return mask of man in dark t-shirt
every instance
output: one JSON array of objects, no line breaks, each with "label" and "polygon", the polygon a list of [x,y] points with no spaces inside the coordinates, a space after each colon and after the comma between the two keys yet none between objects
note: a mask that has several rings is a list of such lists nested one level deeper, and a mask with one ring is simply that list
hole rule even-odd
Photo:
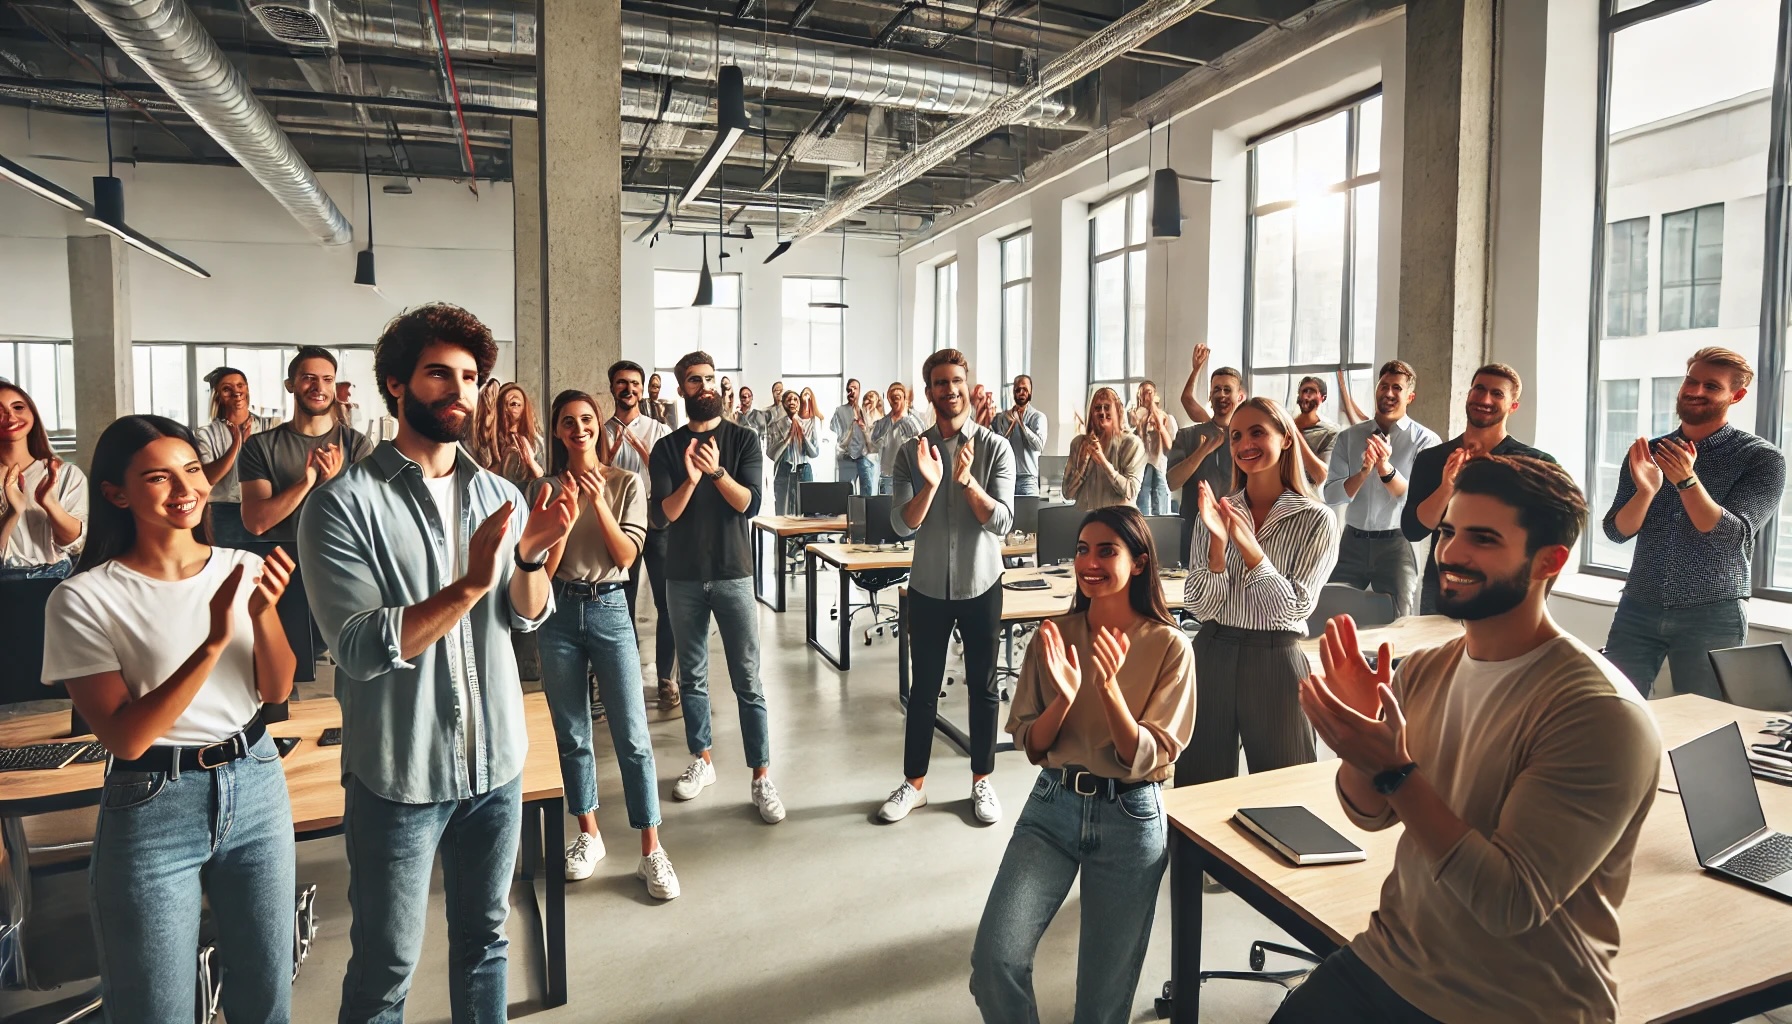
[{"label": "man in dark t-shirt", "polygon": [[711,754],[711,714],[707,673],[711,616],[719,629],[737,703],[747,763],[752,772],[751,798],[766,823],[779,823],[786,813],[769,775],[769,717],[759,677],[759,643],[757,611],[752,585],[750,522],[760,508],[763,456],[758,437],[749,428],[725,420],[711,356],[693,351],[680,359],[675,371],[688,422],[656,443],[649,458],[651,522],[667,531],[666,595],[675,641],[686,737],[693,760],[673,785],[676,798],[691,801],[716,780]]},{"label": "man in dark t-shirt", "polygon": [[1472,457],[1483,454],[1528,456],[1552,463],[1557,462],[1551,455],[1514,439],[1506,431],[1507,417],[1518,408],[1522,385],[1518,372],[1505,364],[1492,363],[1476,370],[1466,402],[1467,429],[1461,435],[1421,451],[1415,456],[1401,518],[1401,530],[1407,540],[1416,543],[1430,538],[1421,586],[1419,610],[1422,615],[1438,613],[1439,578],[1435,557],[1435,531],[1454,492],[1455,479],[1462,466]]}]

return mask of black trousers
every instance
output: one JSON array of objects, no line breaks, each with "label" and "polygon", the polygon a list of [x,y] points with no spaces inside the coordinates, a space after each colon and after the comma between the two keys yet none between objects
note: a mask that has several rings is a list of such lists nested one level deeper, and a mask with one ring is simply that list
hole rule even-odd
[{"label": "black trousers", "polygon": [[999,582],[980,596],[958,601],[936,599],[910,590],[908,627],[912,670],[905,732],[904,777],[918,779],[928,774],[939,696],[954,626],[963,640],[965,683],[970,715],[971,771],[978,775],[992,774],[1000,700],[995,671],[1001,630],[1002,590]]},{"label": "black trousers", "polygon": [[636,600],[643,567],[649,576],[650,591],[655,610],[655,660],[656,680],[677,680],[675,644],[667,610],[665,580],[665,568],[667,548],[666,531],[650,529],[647,533],[642,555],[631,567],[624,588],[632,624],[635,620]]},{"label": "black trousers", "polygon": [[1299,683],[1311,670],[1296,633],[1242,629],[1209,622],[1202,627],[1193,644],[1198,678],[1196,724],[1190,743],[1178,759],[1175,771],[1175,785],[1196,784],[1236,777],[1241,739],[1251,773],[1316,761],[1314,733],[1298,703]]},{"label": "black trousers", "polygon": [[1330,956],[1287,996],[1272,1019],[1270,1024],[1439,1024],[1436,1020],[1413,1006],[1396,993],[1346,946]]},{"label": "black trousers", "polygon": [[288,585],[277,605],[277,612],[296,660],[294,682],[314,682],[316,663],[325,647],[319,640],[309,607],[304,577],[298,565],[298,547],[296,542],[268,542],[258,540],[242,547],[266,559],[276,547],[282,547],[295,563]]}]

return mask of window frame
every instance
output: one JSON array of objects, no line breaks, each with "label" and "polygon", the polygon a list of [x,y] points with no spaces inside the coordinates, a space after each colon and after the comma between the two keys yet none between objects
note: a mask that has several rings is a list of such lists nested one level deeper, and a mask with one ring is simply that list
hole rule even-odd
[{"label": "window frame", "polygon": [[1626,245],[1630,263],[1634,268],[1635,226],[1641,224],[1644,249],[1640,278],[1642,296],[1640,325],[1631,321],[1628,304],[1635,295],[1635,288],[1627,288],[1624,293],[1626,303],[1625,330],[1621,332],[1612,329],[1613,306],[1611,293],[1606,289],[1601,299],[1605,304],[1604,316],[1605,338],[1644,337],[1649,334],[1648,318],[1650,314],[1648,299],[1650,280],[1648,261],[1648,248],[1653,227],[1654,214],[1630,218],[1607,225],[1605,257],[1609,265],[1612,242],[1618,228],[1627,228]]},{"label": "window frame", "polygon": [[[787,283],[795,281],[830,281],[839,283],[839,295],[844,296],[848,279],[837,275],[787,275],[780,279],[780,355],[778,380],[784,383],[787,392],[791,390],[801,391],[806,382],[823,381],[836,381],[838,394],[845,395],[846,370],[845,309],[817,310],[811,307],[808,319],[804,321],[808,335],[807,351],[812,352],[814,347],[813,331],[816,323],[815,314],[825,312],[837,318],[840,373],[832,374],[790,371],[787,360],[792,349],[783,333],[784,329],[782,311]],[[817,409],[825,423],[834,411],[833,407]],[[812,284],[810,284],[810,302],[814,301]],[[832,459],[823,459],[824,463],[831,465]]]},{"label": "window frame", "polygon": [[[1021,375],[1030,375],[1030,355],[1032,336],[1032,290],[1033,276],[1032,229],[1027,227],[998,239],[997,247],[1000,278],[998,289],[999,334],[1001,349],[1002,392],[1008,402],[1012,402],[1011,388],[1013,379]],[[1023,321],[1020,325],[1019,365],[1011,365],[1009,338],[1011,326],[1008,315],[1008,297],[1010,290],[1022,291]],[[1009,244],[1023,242],[1026,247],[1027,274],[1012,279],[1009,276]]]},{"label": "window frame", "polygon": [[[1250,395],[1258,394],[1258,376],[1319,377],[1327,380],[1343,369],[1347,382],[1354,373],[1374,373],[1376,338],[1357,338],[1356,294],[1359,188],[1383,181],[1379,157],[1374,171],[1361,172],[1362,106],[1384,94],[1380,83],[1368,90],[1309,113],[1248,140],[1242,369]],[[1294,199],[1261,204],[1258,199],[1259,175],[1257,153],[1263,144],[1324,121],[1340,113],[1347,114],[1345,177],[1327,189],[1346,195],[1343,268],[1339,317],[1339,363],[1257,364],[1254,358],[1256,330],[1255,304],[1257,283],[1256,264],[1259,218],[1294,206]],[[1298,323],[1299,295],[1297,286],[1291,299],[1289,318],[1291,326]],[[1381,248],[1377,234],[1376,259],[1380,258]],[[1294,246],[1294,257],[1299,258],[1298,238]],[[1298,283],[1298,267],[1291,274]],[[1379,224],[1368,227],[1379,233]]]},{"label": "window frame", "polygon": [[[0,337],[0,347],[9,351],[12,374],[0,374],[30,395],[42,416],[47,405],[54,411],[56,425],[53,429],[47,421],[44,426],[53,448],[72,451],[77,442],[79,425],[76,421],[73,376],[73,340],[41,337]],[[36,381],[26,382],[20,368],[20,350],[26,347],[35,347],[52,346],[54,351],[52,388],[38,387]]]},{"label": "window frame", "polygon": [[[1131,403],[1137,384],[1150,377],[1141,359],[1142,370],[1137,376],[1130,373],[1135,342],[1142,351],[1146,345],[1144,322],[1138,325],[1139,337],[1134,339],[1130,313],[1135,285],[1143,297],[1149,270],[1149,255],[1143,271],[1134,279],[1131,255],[1149,252],[1150,237],[1148,227],[1138,242],[1127,241],[1135,219],[1134,204],[1144,207],[1148,225],[1148,187],[1142,182],[1135,187],[1089,205],[1087,219],[1088,243],[1088,302],[1085,351],[1087,386],[1083,405],[1101,387],[1113,387],[1124,403]],[[1113,378],[1095,376],[1098,362],[1096,351],[1099,310],[1097,282],[1101,265],[1114,260],[1121,261],[1123,309],[1121,336],[1121,356],[1122,376]],[[1098,252],[1096,237],[1098,213],[1116,204],[1123,204],[1122,243],[1118,248]]]},{"label": "window frame", "polygon": [[[933,351],[957,347],[958,260],[955,255],[932,265],[933,281]],[[942,287],[942,278],[949,282],[949,287]]]},{"label": "window frame", "polygon": [[[1714,311],[1712,323],[1697,323],[1698,297],[1702,289],[1716,290],[1721,303],[1723,224],[1726,203],[1718,202],[1665,213],[1661,216],[1662,248],[1659,277],[1659,307],[1657,311],[1659,333],[1714,328],[1720,326]],[[1670,218],[1692,217],[1692,225],[1687,256],[1687,276],[1669,284],[1668,227]],[[1697,271],[1701,229],[1712,209],[1719,214],[1718,243],[1720,268],[1716,279],[1700,278]],[[1677,326],[1669,326],[1666,310],[1669,287],[1686,289],[1685,322]]]},{"label": "window frame", "polygon": [[[744,300],[744,276],[738,272],[712,274],[713,279],[734,278],[736,303],[733,307],[723,306],[710,308],[733,308],[735,336],[733,355],[734,366],[716,366],[718,379],[725,374],[739,375],[743,372],[744,326],[743,312]],[[653,353],[654,362],[659,362],[658,315],[663,311],[697,308],[688,304],[680,306],[661,306],[657,304],[659,274],[664,273],[698,276],[700,272],[684,270],[676,267],[653,267],[655,302],[653,306],[654,322]],[[662,374],[662,395],[676,395],[678,389],[675,381],[669,389],[667,383],[673,381],[672,366],[668,364],[649,371]],[[699,338],[699,347],[703,344]]]}]

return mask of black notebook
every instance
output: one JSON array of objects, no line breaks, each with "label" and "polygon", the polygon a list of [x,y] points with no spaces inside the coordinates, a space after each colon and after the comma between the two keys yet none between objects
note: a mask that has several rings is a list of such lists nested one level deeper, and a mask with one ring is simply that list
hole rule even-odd
[{"label": "black notebook", "polygon": [[1303,806],[1282,806],[1278,807],[1243,808],[1235,812],[1234,820],[1261,838],[1284,857],[1296,865],[1305,865],[1361,861],[1366,859],[1366,853]]}]

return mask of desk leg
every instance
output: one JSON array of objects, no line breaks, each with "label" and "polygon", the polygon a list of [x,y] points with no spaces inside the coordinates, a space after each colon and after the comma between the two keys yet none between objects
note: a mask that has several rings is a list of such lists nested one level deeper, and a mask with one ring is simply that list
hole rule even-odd
[{"label": "desk leg", "polygon": [[851,646],[851,630],[852,622],[850,596],[851,586],[851,574],[840,568],[836,573],[839,585],[837,610],[839,666],[843,671],[850,667]]},{"label": "desk leg", "polygon": [[[526,883],[535,919],[532,926],[532,939],[539,943],[544,977],[544,1007],[551,1008],[563,1005],[568,1001],[567,961],[565,930],[565,869],[564,810],[562,797],[528,802],[524,807],[522,876]],[[533,877],[538,866],[544,871],[545,897],[538,897]]]},{"label": "desk leg", "polygon": [[[850,652],[846,645],[839,643],[839,636],[833,636],[825,641],[820,618],[821,604],[818,593],[821,585],[819,579],[821,559],[812,551],[807,551],[806,558],[805,585],[806,589],[805,632],[807,645],[821,655],[828,663],[841,670],[849,669]],[[829,566],[838,576],[842,593],[849,584],[845,570],[830,562]],[[839,645],[839,650],[829,650],[829,642]],[[842,632],[850,626],[850,622],[841,623]]]},{"label": "desk leg", "polygon": [[1172,1024],[1198,1024],[1199,1012],[1203,905],[1202,876],[1206,858],[1199,845],[1172,824],[1169,842],[1171,898],[1171,978],[1165,988]]}]

